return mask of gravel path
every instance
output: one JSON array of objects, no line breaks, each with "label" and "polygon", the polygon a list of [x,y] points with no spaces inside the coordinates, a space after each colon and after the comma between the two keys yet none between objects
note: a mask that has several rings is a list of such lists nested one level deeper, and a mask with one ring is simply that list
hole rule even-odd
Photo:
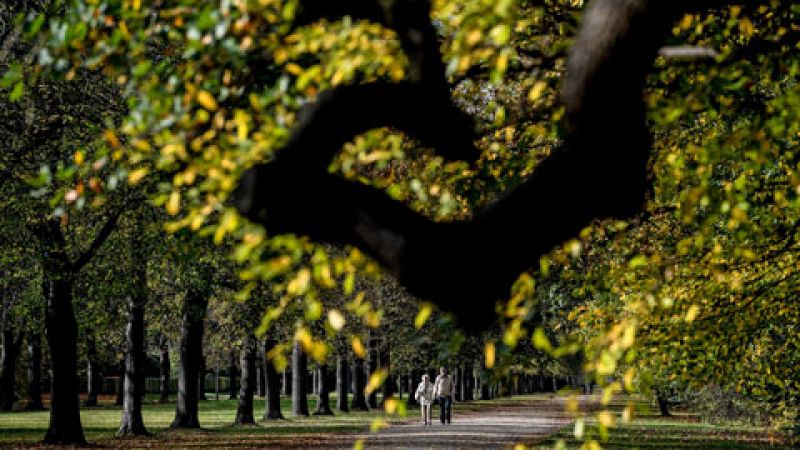
[{"label": "gravel path", "polygon": [[449,448],[472,449],[507,448],[519,443],[528,445],[540,442],[548,436],[571,422],[565,410],[563,398],[540,399],[536,399],[501,402],[489,409],[483,409],[479,412],[469,410],[469,404],[455,406],[452,424],[443,426],[438,422],[436,405],[434,408],[435,425],[425,427],[418,421],[394,425],[376,434],[366,434],[356,435],[355,439],[363,439],[365,449],[436,449]]}]

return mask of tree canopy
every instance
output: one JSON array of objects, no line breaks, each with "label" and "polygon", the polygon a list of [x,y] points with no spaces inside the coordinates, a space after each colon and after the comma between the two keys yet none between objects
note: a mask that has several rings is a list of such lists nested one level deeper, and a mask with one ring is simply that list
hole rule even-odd
[{"label": "tree canopy", "polygon": [[[600,383],[618,377],[609,389],[701,389],[711,384],[776,408],[784,423],[796,423],[800,406],[796,292],[799,178],[796,146],[800,137],[797,4],[773,0],[756,2],[627,0],[407,1],[224,0],[212,3],[190,0],[30,1],[20,8],[0,50],[1,84],[14,108],[3,111],[10,148],[2,156],[0,170],[21,182],[1,186],[14,195],[15,220],[52,213],[64,227],[96,213],[116,218],[120,205],[144,195],[167,216],[166,231],[193,232],[229,249],[237,275],[229,287],[258,306],[212,306],[213,315],[250,315],[263,308],[258,333],[287,322],[306,352],[323,362],[334,349],[329,338],[339,331],[353,334],[350,347],[363,354],[365,337],[349,327],[352,319],[373,330],[409,294],[435,304],[469,330],[503,327],[485,347],[486,365],[547,364],[551,357],[580,353],[586,371]],[[44,160],[23,150],[35,145],[55,147]],[[424,302],[416,315],[416,328],[424,327],[432,306]],[[33,186],[40,200],[22,196],[23,179]],[[81,108],[79,100],[88,95],[102,107]],[[397,279],[402,288],[380,278],[381,269]],[[24,141],[30,136],[50,136],[48,143]],[[253,327],[233,318],[223,327]],[[449,333],[452,323],[444,319],[436,325]],[[17,128],[43,130],[15,136]],[[600,415],[601,430],[612,422]],[[273,352],[280,361],[286,346]],[[453,345],[464,338],[452,332]]]}]

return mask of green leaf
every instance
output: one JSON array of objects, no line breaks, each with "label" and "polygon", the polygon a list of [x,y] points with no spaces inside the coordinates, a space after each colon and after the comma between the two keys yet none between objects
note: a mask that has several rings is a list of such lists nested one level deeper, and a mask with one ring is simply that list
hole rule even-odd
[{"label": "green leaf", "polygon": [[24,92],[24,84],[22,81],[18,82],[17,82],[10,94],[9,99],[13,102],[15,102],[19,100],[22,96]]}]

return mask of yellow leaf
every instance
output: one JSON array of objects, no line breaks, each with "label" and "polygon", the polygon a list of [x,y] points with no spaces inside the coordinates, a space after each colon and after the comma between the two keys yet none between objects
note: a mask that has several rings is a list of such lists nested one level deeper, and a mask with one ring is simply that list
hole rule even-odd
[{"label": "yellow leaf", "polygon": [[370,394],[378,389],[384,382],[388,376],[388,369],[384,367],[379,369],[372,373],[370,377],[367,385],[365,388],[365,393]]},{"label": "yellow leaf", "polygon": [[485,344],[485,366],[490,369],[494,367],[495,363],[496,353],[496,349],[494,343],[490,342]]},{"label": "yellow leaf", "polygon": [[628,423],[633,419],[634,407],[633,405],[629,403],[624,409],[622,413],[622,418],[623,422]]},{"label": "yellow leaf", "polygon": [[398,406],[398,402],[397,399],[391,398],[384,400],[384,409],[387,414],[394,414],[397,410]]},{"label": "yellow leaf", "polygon": [[636,372],[634,368],[629,368],[626,372],[624,376],[624,381],[625,389],[629,391],[629,392],[633,392],[635,387],[634,383]]},{"label": "yellow leaf", "polygon": [[419,329],[423,326],[430,316],[432,312],[432,306],[427,303],[423,303],[420,307],[414,323],[416,328]]},{"label": "yellow leaf", "polygon": [[538,349],[547,352],[551,352],[552,348],[551,344],[545,333],[541,327],[538,327],[534,332],[532,339],[534,346]]},{"label": "yellow leaf", "polygon": [[309,353],[312,348],[313,344],[313,340],[311,334],[307,328],[302,327],[297,329],[295,333],[294,340],[300,343],[304,350]]},{"label": "yellow leaf", "polygon": [[105,140],[112,146],[112,148],[116,149],[120,147],[120,142],[116,134],[113,130],[108,129],[104,131],[103,135]]},{"label": "yellow leaf", "polygon": [[310,271],[306,268],[299,270],[297,276],[288,283],[287,288],[287,292],[292,295],[301,295],[305,293],[308,289],[311,276]]},{"label": "yellow leaf", "polygon": [[129,184],[134,185],[141,181],[147,174],[149,172],[147,168],[139,168],[129,173],[128,180]]},{"label": "yellow leaf", "polygon": [[467,35],[466,40],[467,45],[472,46],[476,45],[481,39],[482,38],[482,34],[481,30],[478,29],[470,31]]},{"label": "yellow leaf", "polygon": [[328,320],[332,328],[338,331],[342,329],[346,322],[345,318],[343,314],[337,310],[330,310],[328,314]]},{"label": "yellow leaf", "polygon": [[180,208],[181,194],[177,191],[173,191],[170,196],[166,204],[166,210],[168,214],[173,216],[179,214]]},{"label": "yellow leaf", "polygon": [[538,81],[540,82],[536,82],[529,92],[528,97],[529,102],[533,103],[541,97],[545,91],[547,87],[547,83],[542,81]]},{"label": "yellow leaf", "polygon": [[614,417],[610,411],[602,411],[597,414],[597,419],[599,423],[606,427],[612,427],[614,422]]},{"label": "yellow leaf", "polygon": [[234,121],[236,125],[237,129],[237,139],[240,143],[247,139],[249,132],[249,123],[250,117],[245,111],[241,110],[236,110],[234,117]]},{"label": "yellow leaf", "polygon": [[742,35],[747,38],[752,37],[756,30],[752,22],[748,18],[740,19],[739,26],[739,30]]},{"label": "yellow leaf", "polygon": [[85,160],[85,156],[83,152],[81,151],[77,151],[74,155],[74,163],[79,166],[82,165]]},{"label": "yellow leaf", "polygon": [[197,95],[197,101],[206,109],[210,111],[215,111],[218,107],[217,101],[212,95],[212,94],[207,91],[200,91]]},{"label": "yellow leaf", "polygon": [[693,306],[690,306],[686,314],[685,318],[686,322],[690,323],[694,321],[696,318],[699,312],[699,306],[695,305],[691,305]]},{"label": "yellow leaf", "polygon": [[575,423],[574,431],[574,435],[576,439],[581,440],[583,437],[585,428],[585,424],[583,418],[578,418]]},{"label": "yellow leaf", "polygon": [[630,348],[634,344],[635,340],[636,326],[632,324],[626,327],[620,342],[621,346],[625,349]]},{"label": "yellow leaf", "polygon": [[377,418],[372,421],[370,428],[371,432],[375,433],[387,427],[388,427],[388,423],[383,419],[379,418]]},{"label": "yellow leaf", "polygon": [[597,364],[597,373],[602,376],[611,375],[616,369],[617,360],[607,351],[603,351]]},{"label": "yellow leaf", "polygon": [[364,346],[359,337],[353,337],[351,341],[351,344],[354,351],[356,355],[360,358],[364,358],[366,355],[366,350]]},{"label": "yellow leaf", "polygon": [[290,63],[286,65],[286,71],[293,75],[298,76],[303,73],[303,68],[298,65],[294,63]]},{"label": "yellow leaf", "polygon": [[565,404],[565,409],[569,412],[573,413],[577,413],[579,408],[579,404],[578,399],[576,395],[571,395],[566,399]]}]

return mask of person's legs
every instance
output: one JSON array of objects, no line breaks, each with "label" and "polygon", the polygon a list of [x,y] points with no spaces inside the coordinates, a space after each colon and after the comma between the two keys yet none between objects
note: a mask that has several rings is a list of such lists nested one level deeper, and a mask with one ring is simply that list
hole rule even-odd
[{"label": "person's legs", "polygon": [[453,396],[449,395],[444,397],[444,401],[443,402],[446,406],[446,411],[445,413],[446,417],[446,421],[449,425],[451,422],[452,406],[453,400],[452,402],[452,397]]},{"label": "person's legs", "polygon": [[420,405],[421,411],[421,415],[423,420],[423,424],[426,425],[427,423],[427,415],[426,406],[422,404]]},{"label": "person's legs", "polygon": [[426,404],[428,405],[423,406],[425,413],[424,412],[426,419],[426,425],[431,425],[432,421],[432,413],[431,415],[432,409],[432,405],[430,404]]},{"label": "person's legs", "polygon": [[445,424],[446,418],[445,413],[446,415],[446,409],[445,402],[446,397],[444,396],[439,396],[438,398],[440,410],[440,418],[441,424]]}]

